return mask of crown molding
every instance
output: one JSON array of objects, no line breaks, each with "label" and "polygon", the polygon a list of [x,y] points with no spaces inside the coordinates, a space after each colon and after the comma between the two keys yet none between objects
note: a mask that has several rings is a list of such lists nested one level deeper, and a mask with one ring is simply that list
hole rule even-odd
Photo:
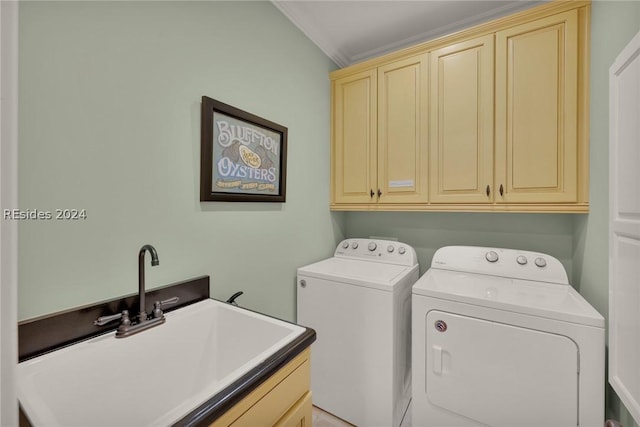
[{"label": "crown molding", "polygon": [[288,1],[283,1],[271,0],[271,3],[316,45],[335,63],[340,67],[345,67],[351,64],[348,56],[343,53],[332,41],[327,38],[324,31],[318,28],[312,21],[308,19],[295,8],[291,8]]},{"label": "crown molding", "polygon": [[499,7],[474,16],[443,25],[396,42],[390,43],[380,47],[364,52],[349,57],[349,65],[392,52],[410,46],[437,38],[449,34],[466,29],[475,25],[496,19],[512,13],[527,9],[543,3],[545,1],[521,1],[514,3],[511,2]]}]

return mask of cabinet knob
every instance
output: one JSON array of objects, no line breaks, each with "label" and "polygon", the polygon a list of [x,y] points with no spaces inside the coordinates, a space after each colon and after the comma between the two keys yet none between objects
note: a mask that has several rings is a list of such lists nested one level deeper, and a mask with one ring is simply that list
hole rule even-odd
[{"label": "cabinet knob", "polygon": [[504,191],[503,186],[501,183],[499,190],[500,195],[503,196]]},{"label": "cabinet knob", "polygon": [[373,190],[371,188],[370,191],[370,197],[373,198],[374,194],[375,194]]},{"label": "cabinet knob", "polygon": [[490,195],[490,185],[487,185],[486,188],[486,196],[489,197]]},{"label": "cabinet knob", "polygon": [[381,197],[382,193],[380,189],[378,189],[377,193],[378,197]]}]

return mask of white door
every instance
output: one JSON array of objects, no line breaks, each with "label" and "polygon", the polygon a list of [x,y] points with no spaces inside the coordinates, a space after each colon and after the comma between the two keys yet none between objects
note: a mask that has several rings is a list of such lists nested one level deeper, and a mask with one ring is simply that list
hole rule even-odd
[{"label": "white door", "polygon": [[622,52],[610,68],[610,142],[609,184],[610,188],[609,243],[609,381],[620,398],[635,420],[640,424],[640,368],[638,364],[640,357],[640,284],[640,32]]},{"label": "white door", "polygon": [[576,344],[565,336],[434,310],[426,315],[426,395],[433,405],[475,421],[480,425],[496,427],[565,427],[578,425],[578,350]]},{"label": "white door", "polygon": [[311,386],[313,404],[357,426],[364,427],[389,427],[393,425],[392,372],[393,347],[392,342],[392,292],[315,278],[299,276],[297,294],[297,323],[314,329],[318,335],[312,347]]}]

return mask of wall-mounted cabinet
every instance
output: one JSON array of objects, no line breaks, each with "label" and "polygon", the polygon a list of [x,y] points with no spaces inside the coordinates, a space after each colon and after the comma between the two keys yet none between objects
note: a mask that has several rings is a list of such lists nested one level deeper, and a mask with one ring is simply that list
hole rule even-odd
[{"label": "wall-mounted cabinet", "polygon": [[370,203],[373,199],[373,189],[377,187],[377,71],[373,69],[336,80],[332,83],[333,89],[333,120],[332,167],[333,193],[335,203],[344,204],[356,203],[361,204]]},{"label": "wall-mounted cabinet", "polygon": [[427,173],[428,147],[427,124],[422,118],[427,110],[428,62],[427,53],[382,66],[378,70],[378,189],[376,193],[379,203],[424,203],[428,202]]},{"label": "wall-mounted cabinet", "polygon": [[430,202],[435,203],[491,203],[493,199],[493,105],[494,57],[493,34],[480,37],[431,51],[431,71],[429,123],[431,128],[430,139],[430,161],[429,166],[430,184]]},{"label": "wall-mounted cabinet", "polygon": [[408,203],[427,203],[427,124],[422,118],[427,110],[427,54],[422,54],[333,81],[333,127],[332,172],[335,203],[385,204]]},{"label": "wall-mounted cabinet", "polygon": [[499,203],[576,203],[577,199],[578,140],[577,136],[578,106],[578,12],[573,10],[509,28],[496,33],[496,184],[502,187],[501,196],[495,200]]},{"label": "wall-mounted cabinet", "polygon": [[331,208],[335,210],[395,210],[588,212],[588,82],[589,2],[552,2],[496,21],[343,69],[332,72],[332,157]]}]

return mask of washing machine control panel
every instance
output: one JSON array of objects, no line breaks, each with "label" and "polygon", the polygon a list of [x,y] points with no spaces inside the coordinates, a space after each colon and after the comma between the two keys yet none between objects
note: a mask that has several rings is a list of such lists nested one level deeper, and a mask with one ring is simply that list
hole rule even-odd
[{"label": "washing machine control panel", "polygon": [[337,247],[334,256],[339,257],[375,260],[377,262],[384,262],[401,265],[412,266],[417,264],[417,257],[414,249],[410,245],[395,241],[376,239],[354,238],[342,241]]},{"label": "washing machine control panel", "polygon": [[549,255],[541,253],[511,249],[464,246],[447,246],[439,249],[433,256],[431,267],[434,268],[491,275],[510,278],[562,284],[569,284],[566,271],[560,261]]}]

